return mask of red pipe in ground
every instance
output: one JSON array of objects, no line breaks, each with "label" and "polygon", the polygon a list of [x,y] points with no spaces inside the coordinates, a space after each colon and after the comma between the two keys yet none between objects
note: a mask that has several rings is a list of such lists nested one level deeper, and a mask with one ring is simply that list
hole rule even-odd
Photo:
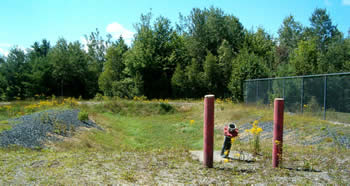
[{"label": "red pipe in ground", "polygon": [[282,159],[282,155],[283,135],[283,123],[284,117],[284,99],[282,98],[276,98],[274,101],[274,122],[273,141],[272,161],[272,165],[274,168],[278,167],[279,164]]},{"label": "red pipe in ground", "polygon": [[215,96],[213,95],[206,95],[204,99],[204,129],[203,133],[204,137],[203,138],[204,140],[203,161],[204,166],[211,168],[213,167],[213,154],[214,134],[214,104]]}]

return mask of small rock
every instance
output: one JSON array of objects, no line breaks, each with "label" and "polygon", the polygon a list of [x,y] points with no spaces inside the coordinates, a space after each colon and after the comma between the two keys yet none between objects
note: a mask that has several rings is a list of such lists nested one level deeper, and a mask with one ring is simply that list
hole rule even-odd
[{"label": "small rock", "polygon": [[36,168],[44,166],[45,163],[46,165],[47,161],[48,160],[38,160],[40,161],[35,161],[30,164],[31,167]]}]

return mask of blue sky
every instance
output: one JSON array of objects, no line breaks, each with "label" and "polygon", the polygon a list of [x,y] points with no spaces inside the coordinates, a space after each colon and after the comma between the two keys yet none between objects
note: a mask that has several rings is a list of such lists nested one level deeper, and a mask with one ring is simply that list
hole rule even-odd
[{"label": "blue sky", "polygon": [[180,11],[183,15],[188,15],[193,7],[202,8],[213,6],[223,9],[225,13],[231,14],[239,18],[240,22],[248,29],[255,28],[261,26],[274,36],[277,36],[277,30],[281,25],[284,18],[290,14],[294,15],[296,20],[300,22],[305,26],[309,26],[309,18],[315,8],[326,8],[331,16],[333,23],[338,25],[338,29],[348,36],[348,31],[350,28],[350,0],[174,0],[107,0],[0,0],[0,55],[7,55],[11,47],[17,46],[24,49],[29,47],[36,41],[40,41],[45,38],[49,40],[53,46],[59,37],[63,37],[69,41],[73,41],[78,40],[84,43],[84,35],[88,34],[98,28],[103,36],[110,32],[116,39],[121,33],[130,43],[134,30],[133,25],[139,21],[141,13],[146,13],[152,10],[154,17],[162,15],[170,19],[173,23],[178,21],[178,16]]}]

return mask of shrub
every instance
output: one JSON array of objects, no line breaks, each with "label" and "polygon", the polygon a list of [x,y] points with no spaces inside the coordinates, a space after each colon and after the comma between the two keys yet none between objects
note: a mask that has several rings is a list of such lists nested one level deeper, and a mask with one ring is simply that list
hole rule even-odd
[{"label": "shrub", "polygon": [[80,111],[78,115],[78,119],[83,122],[88,120],[88,112],[84,111]]},{"label": "shrub", "polygon": [[159,112],[160,114],[171,113],[175,110],[174,109],[170,104],[166,103],[160,103],[160,108]]},{"label": "shrub", "polygon": [[103,99],[103,95],[101,93],[97,93],[94,98],[94,100],[98,101],[102,101]]}]

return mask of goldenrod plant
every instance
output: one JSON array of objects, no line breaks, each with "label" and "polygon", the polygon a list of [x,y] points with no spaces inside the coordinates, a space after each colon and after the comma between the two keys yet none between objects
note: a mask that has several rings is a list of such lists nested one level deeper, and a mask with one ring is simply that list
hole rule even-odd
[{"label": "goldenrod plant", "polygon": [[258,127],[259,122],[260,121],[256,120],[252,123],[252,128],[250,129],[245,130],[245,132],[247,132],[251,134],[253,139],[251,142],[254,154],[259,154],[260,150],[261,150],[260,147],[260,134],[263,130],[262,128]]}]

